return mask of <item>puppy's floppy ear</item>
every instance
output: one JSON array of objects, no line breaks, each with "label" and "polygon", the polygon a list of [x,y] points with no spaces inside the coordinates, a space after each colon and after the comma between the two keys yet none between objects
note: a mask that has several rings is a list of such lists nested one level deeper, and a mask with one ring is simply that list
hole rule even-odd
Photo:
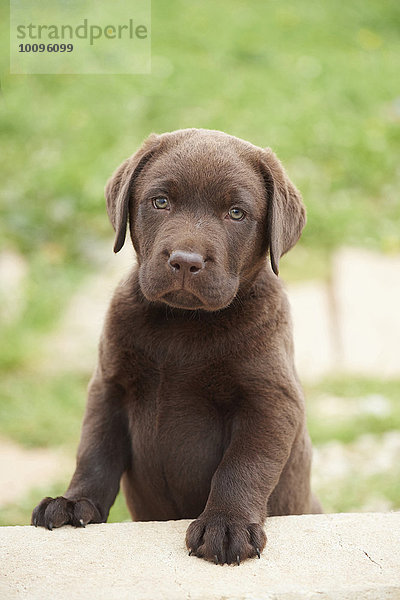
[{"label": "puppy's floppy ear", "polygon": [[161,136],[155,134],[151,134],[136,153],[121,164],[116,170],[108,181],[105,188],[105,194],[107,205],[107,213],[116,233],[114,248],[115,253],[119,251],[123,246],[125,240],[129,209],[129,203],[136,178],[150,159],[151,159],[159,145]]},{"label": "puppy's floppy ear", "polygon": [[267,241],[269,249],[271,265],[275,274],[279,275],[279,258],[293,247],[299,238],[306,222],[306,211],[300,193],[289,179],[281,163],[274,153],[269,147],[261,152],[261,169],[266,187],[268,203],[267,222]]}]

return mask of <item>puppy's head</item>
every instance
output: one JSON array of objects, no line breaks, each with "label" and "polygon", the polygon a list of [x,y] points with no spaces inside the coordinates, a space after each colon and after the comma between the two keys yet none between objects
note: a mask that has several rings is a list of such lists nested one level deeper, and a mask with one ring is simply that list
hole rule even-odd
[{"label": "puppy's head", "polygon": [[262,265],[265,255],[269,251],[272,270],[278,275],[279,258],[297,242],[305,223],[305,210],[300,194],[288,178],[280,162],[270,148],[262,149],[240,139],[218,131],[187,129],[161,135],[152,134],[137,152],[118,168],[106,185],[107,211],[116,233],[114,251],[118,252],[124,243],[128,221],[131,237],[138,256],[140,287],[148,301],[164,302],[172,306],[187,309],[217,310],[229,306],[239,289],[249,285]]}]

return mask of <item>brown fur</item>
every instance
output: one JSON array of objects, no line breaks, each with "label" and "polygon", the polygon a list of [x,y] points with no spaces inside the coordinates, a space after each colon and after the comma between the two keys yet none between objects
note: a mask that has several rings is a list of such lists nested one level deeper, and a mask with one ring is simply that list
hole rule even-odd
[{"label": "brown fur", "polygon": [[[186,543],[191,553],[219,563],[235,563],[260,553],[266,541],[263,525],[266,516],[318,512],[321,508],[310,492],[311,445],[306,427],[303,395],[294,367],[292,333],[288,302],[277,275],[280,256],[295,244],[305,223],[305,211],[301,198],[274,153],[218,131],[190,129],[149,137],[139,151],[121,165],[106,186],[107,211],[116,231],[115,252],[124,244],[127,222],[139,261],[127,280],[119,285],[110,305],[100,343],[98,365],[91,382],[75,473],[64,497],[43,499],[33,512],[32,524],[53,528],[68,523],[75,525],[105,521],[118,491],[121,478],[129,509],[134,520],[196,519],[187,530]],[[235,206],[246,211],[243,220],[233,220],[229,211]],[[169,207],[156,208],[155,199],[166,198]],[[265,260],[269,251],[271,267]]]}]

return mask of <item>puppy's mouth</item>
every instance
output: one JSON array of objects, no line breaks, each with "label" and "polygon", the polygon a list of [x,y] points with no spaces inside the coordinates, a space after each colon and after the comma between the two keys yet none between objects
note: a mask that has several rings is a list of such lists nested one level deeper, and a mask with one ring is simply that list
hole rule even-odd
[{"label": "puppy's mouth", "polygon": [[167,270],[161,270],[143,262],[139,269],[139,284],[144,297],[150,302],[162,303],[175,308],[195,311],[199,309],[203,311],[212,312],[226,308],[234,299],[238,290],[239,279],[236,275],[227,277],[224,272],[209,272],[208,277],[199,278],[196,274],[188,281],[184,281],[173,278]]},{"label": "puppy's mouth", "polygon": [[199,309],[204,307],[204,303],[194,294],[184,289],[180,289],[178,290],[170,291],[163,295],[161,298],[162,301],[173,307],[191,310]]}]

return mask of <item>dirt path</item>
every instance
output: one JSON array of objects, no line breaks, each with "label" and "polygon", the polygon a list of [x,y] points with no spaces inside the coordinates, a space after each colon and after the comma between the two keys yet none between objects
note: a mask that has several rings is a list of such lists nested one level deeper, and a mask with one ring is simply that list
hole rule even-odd
[{"label": "dirt path", "polygon": [[3,438],[0,441],[0,508],[21,498],[33,488],[48,485],[59,479],[67,478],[74,468],[74,458],[58,450],[51,449],[26,449],[11,441]]}]

